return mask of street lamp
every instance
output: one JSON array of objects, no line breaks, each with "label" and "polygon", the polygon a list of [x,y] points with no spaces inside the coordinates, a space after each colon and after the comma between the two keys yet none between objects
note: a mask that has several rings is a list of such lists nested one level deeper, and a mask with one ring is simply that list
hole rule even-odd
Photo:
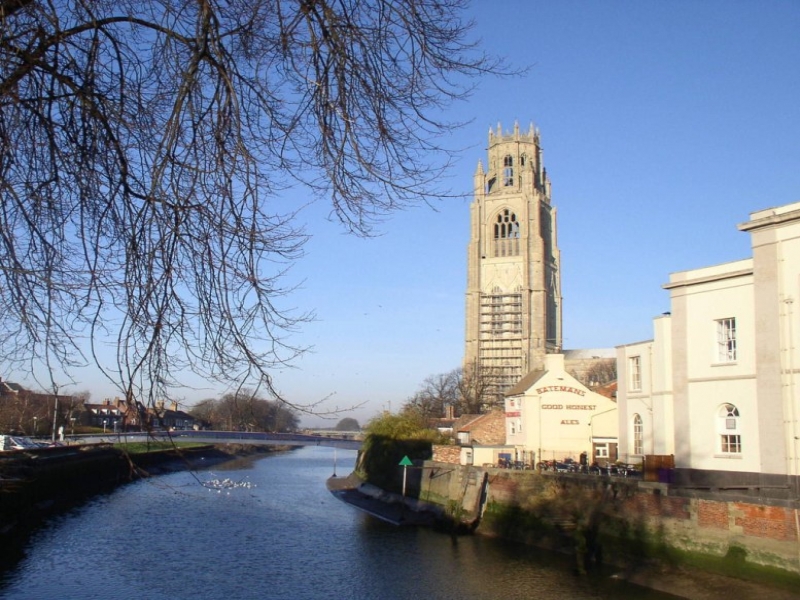
[{"label": "street lamp", "polygon": [[34,429],[34,436],[35,438],[38,434],[38,417],[36,416],[33,417]]},{"label": "street lamp", "polygon": [[103,419],[103,431],[104,435],[106,433],[107,419]]}]

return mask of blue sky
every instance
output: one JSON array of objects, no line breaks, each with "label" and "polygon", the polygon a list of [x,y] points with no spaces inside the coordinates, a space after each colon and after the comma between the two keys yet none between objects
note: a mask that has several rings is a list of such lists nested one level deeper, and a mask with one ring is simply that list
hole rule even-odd
[{"label": "blue sky", "polygon": [[[569,348],[611,347],[652,337],[652,317],[669,309],[667,292],[660,288],[672,272],[750,257],[749,237],[735,228],[753,211],[800,200],[800,1],[784,0],[546,2],[531,0],[475,1],[470,13],[485,47],[517,66],[532,66],[524,78],[484,79],[470,99],[452,106],[447,115],[472,122],[444,141],[460,153],[446,185],[455,192],[469,193],[477,160],[484,158],[489,127],[535,124],[540,130],[558,218],[562,267],[564,347]],[[384,408],[398,409],[426,377],[459,367],[463,354],[466,253],[469,229],[469,197],[396,213],[381,226],[381,237],[358,239],[322,218],[327,210],[321,203],[308,211],[310,242],[291,276],[304,284],[284,303],[316,312],[317,320],[305,326],[294,342],[316,347],[291,368],[275,373],[276,385],[290,401],[304,405],[328,397],[322,408],[362,407],[344,414],[365,422]],[[104,397],[104,388],[88,381],[77,389],[92,389],[94,401]],[[186,394],[186,404],[215,394],[203,390]],[[335,424],[305,416],[304,425]]]},{"label": "blue sky", "polygon": [[[564,344],[566,348],[608,347],[652,338],[652,318],[669,309],[668,294],[662,287],[671,272],[750,257],[749,237],[735,228],[753,211],[800,200],[800,3],[792,1],[552,2],[509,1],[475,2],[471,14],[485,46],[517,65],[532,65],[526,77],[510,79],[486,79],[468,101],[452,106],[453,116],[472,123],[454,134],[449,145],[463,149],[448,185],[455,191],[469,192],[476,163],[484,157],[489,126],[510,129],[516,119],[525,130],[531,121],[541,130],[546,165],[553,184],[553,202],[558,208],[564,306]],[[466,247],[468,240],[469,198],[440,202],[436,213],[425,207],[397,214],[383,226],[381,239],[346,239],[332,226],[315,228],[308,255],[296,269],[308,279],[296,300],[316,307],[318,322],[307,326],[305,338],[317,349],[298,363],[299,372],[277,377],[288,397],[309,401],[331,391],[331,406],[368,403],[353,414],[363,422],[382,408],[398,409],[425,377],[458,367],[463,356]]]}]

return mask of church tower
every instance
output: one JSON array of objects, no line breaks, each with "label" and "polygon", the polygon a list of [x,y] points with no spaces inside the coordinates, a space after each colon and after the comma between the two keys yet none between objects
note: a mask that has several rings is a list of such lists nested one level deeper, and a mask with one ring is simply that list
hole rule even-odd
[{"label": "church tower", "polygon": [[513,132],[504,134],[499,124],[496,131],[489,130],[487,168],[479,160],[474,177],[474,198],[471,204],[471,228],[467,265],[465,373],[477,373],[484,382],[483,403],[496,403],[501,395],[530,371],[542,368],[545,354],[562,352],[560,273],[560,255],[557,245],[555,208],[550,205],[551,185],[543,166],[539,132],[531,125],[527,134],[521,134],[516,123]]}]

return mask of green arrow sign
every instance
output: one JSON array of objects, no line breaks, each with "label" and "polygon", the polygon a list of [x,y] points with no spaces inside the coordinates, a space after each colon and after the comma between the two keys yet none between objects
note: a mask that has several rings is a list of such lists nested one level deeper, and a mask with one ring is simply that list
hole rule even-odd
[{"label": "green arrow sign", "polygon": [[413,466],[412,462],[406,454],[400,462],[399,465],[405,467],[409,466]]}]

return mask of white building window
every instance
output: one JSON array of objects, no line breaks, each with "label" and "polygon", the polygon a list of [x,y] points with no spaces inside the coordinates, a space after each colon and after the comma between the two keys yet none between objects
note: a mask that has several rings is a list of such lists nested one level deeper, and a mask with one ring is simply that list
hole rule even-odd
[{"label": "white building window", "polygon": [[609,452],[607,444],[595,444],[595,458],[609,458]]},{"label": "white building window", "polygon": [[724,318],[716,321],[717,327],[717,361],[720,363],[726,363],[735,362],[737,358],[736,335],[736,318]]},{"label": "white building window", "polygon": [[740,431],[740,415],[738,410],[733,404],[725,404],[718,410],[717,427],[717,431],[719,439],[719,452],[726,454],[742,454],[742,443]]},{"label": "white building window", "polygon": [[643,449],[643,420],[639,414],[635,414],[633,420],[633,454],[638,455],[644,454]]},{"label": "white building window", "polygon": [[634,356],[629,358],[630,387],[632,391],[641,391],[641,356]]}]

